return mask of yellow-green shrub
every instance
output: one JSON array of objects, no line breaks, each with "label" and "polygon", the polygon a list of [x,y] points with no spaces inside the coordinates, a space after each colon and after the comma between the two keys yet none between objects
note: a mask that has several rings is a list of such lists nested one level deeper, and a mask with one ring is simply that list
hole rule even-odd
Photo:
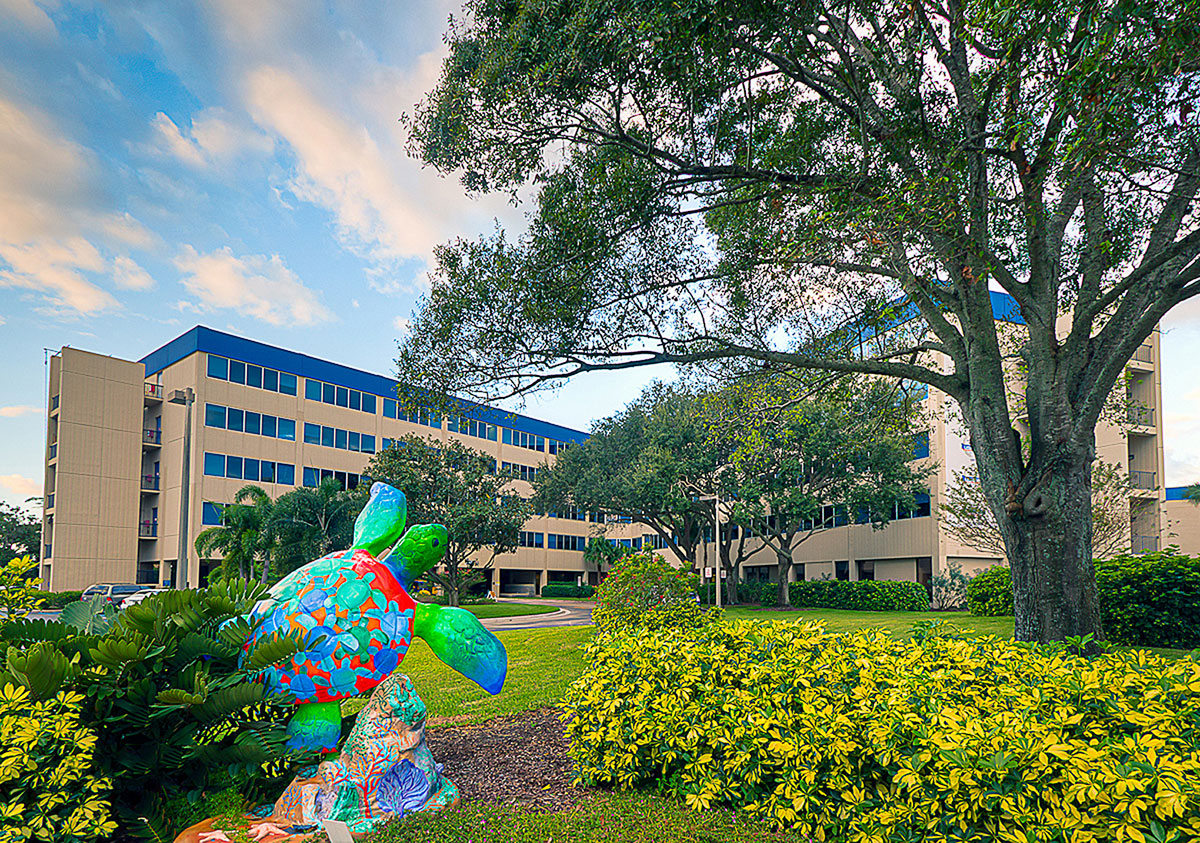
[{"label": "yellow-green shrub", "polygon": [[699,576],[690,571],[676,568],[652,552],[647,550],[627,554],[612,564],[611,572],[596,590],[592,618],[601,634],[629,634],[638,629],[654,630],[662,628],[695,629],[719,619],[719,612],[701,609],[696,594]]},{"label": "yellow-green shrub", "polygon": [[1191,659],[1172,661],[1144,652],[1111,654],[1091,661],[1066,654],[1050,655],[1012,641],[931,637],[921,643],[897,641],[878,629],[831,636],[818,625],[740,622],[687,633],[669,630],[602,639],[589,648],[590,667],[563,699],[572,754],[581,781],[626,786],[655,784],[699,809],[725,803],[815,838],[884,843],[914,840],[1014,841],[1185,840],[1200,834],[1200,664]]},{"label": "yellow-green shrub", "polygon": [[110,815],[109,780],[95,776],[92,762],[97,739],[95,734],[80,724],[79,716],[83,695],[73,692],[60,692],[52,699],[37,701],[25,687],[6,684],[0,691],[0,843],[24,843],[31,840],[65,843],[101,840],[117,828]]}]

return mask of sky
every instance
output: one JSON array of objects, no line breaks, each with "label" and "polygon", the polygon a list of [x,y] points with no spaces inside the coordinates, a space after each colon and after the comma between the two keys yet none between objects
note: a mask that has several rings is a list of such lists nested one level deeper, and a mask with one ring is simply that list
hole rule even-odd
[{"label": "sky", "polygon": [[[444,178],[407,156],[401,118],[436,81],[445,52],[441,34],[460,4],[446,0],[267,3],[225,0],[185,3],[71,3],[36,0],[0,0],[0,352],[6,368],[0,380],[0,500],[15,504],[41,492],[47,353],[67,345],[128,359],[138,359],[198,323],[372,371],[390,374],[396,345],[423,289],[434,245],[522,224],[523,212],[500,197],[468,198],[455,178]],[[1168,485],[1200,481],[1200,379],[1191,368],[1200,357],[1200,302],[1163,322],[1163,389]],[[581,430],[632,400],[651,378],[670,373],[642,371],[580,378],[548,397],[532,399],[519,410]]]}]

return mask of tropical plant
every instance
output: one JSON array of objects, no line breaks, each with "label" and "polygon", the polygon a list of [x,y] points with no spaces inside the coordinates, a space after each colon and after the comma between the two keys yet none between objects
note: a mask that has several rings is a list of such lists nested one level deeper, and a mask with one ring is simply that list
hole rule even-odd
[{"label": "tropical plant", "polygon": [[325,478],[315,487],[300,487],[282,495],[274,501],[270,517],[273,569],[275,576],[282,576],[311,561],[351,546],[355,519],[364,504],[364,498],[354,490],[343,490],[337,478]]},{"label": "tropical plant", "polygon": [[1168,660],[1145,651],[1114,653],[1090,659],[994,637],[964,637],[936,628],[917,629],[915,640],[899,641],[879,628],[831,635],[817,624],[736,622],[687,631],[669,627],[599,640],[588,647],[589,665],[561,702],[576,776],[582,783],[625,788],[657,788],[701,812],[726,807],[817,840],[878,841],[954,840],[967,842],[1096,840],[1183,841],[1200,836],[1200,735],[1194,725],[1200,717],[1200,663],[1192,659]]},{"label": "tropical plant", "polygon": [[1189,501],[1196,505],[1200,506],[1200,483],[1197,483],[1185,488],[1183,495],[1184,499]]},{"label": "tropical plant", "polygon": [[24,618],[40,604],[40,579],[31,578],[31,574],[37,570],[38,561],[30,555],[18,558],[14,558],[0,567],[0,611],[5,619],[10,620]]},{"label": "tropical plant", "polygon": [[111,782],[94,767],[97,738],[95,731],[80,721],[84,697],[76,691],[60,691],[48,699],[39,699],[27,688],[9,683],[0,684],[0,843],[88,843],[107,838],[117,827],[112,819],[109,793]]},{"label": "tropical plant", "polygon": [[[867,373],[928,383],[960,407],[971,437],[985,496],[999,524],[1014,572],[1017,638],[1046,641],[1101,631],[1092,563],[1088,488],[1098,419],[1132,355],[1174,306],[1200,294],[1200,243],[1196,199],[1200,184],[1200,123],[1194,116],[1200,5],[1132,0],[904,0],[795,3],[782,0],[470,0],[450,28],[441,78],[409,120],[412,153],[475,191],[529,196],[533,207],[520,235],[457,240],[437,248],[431,286],[399,348],[398,377],[440,393],[485,401],[555,385],[579,373],[667,363],[697,374],[825,371]],[[1027,457],[1018,443],[1004,383],[1020,360],[1031,443]]]},{"label": "tropical plant", "polygon": [[113,806],[124,834],[169,842],[181,830],[164,806],[176,798],[194,799],[207,790],[232,784],[257,797],[284,783],[265,773],[263,764],[273,764],[272,773],[286,773],[286,725],[295,709],[291,700],[269,695],[255,677],[265,667],[291,659],[307,645],[297,637],[270,636],[246,652],[250,609],[267,593],[264,586],[232,579],[201,590],[175,590],[156,594],[122,611],[105,631],[93,623],[91,632],[66,623],[29,620],[5,623],[0,629],[7,668],[0,672],[0,682],[26,687],[34,699],[50,700],[63,689],[79,693],[81,722],[97,736],[93,775],[111,781]]},{"label": "tropical plant", "polygon": [[250,484],[242,487],[235,495],[233,503],[221,507],[221,525],[208,528],[195,537],[194,546],[199,556],[205,558],[215,553],[222,556],[222,578],[258,579],[264,583],[269,582],[271,570],[271,556],[275,543],[272,527],[273,504],[266,492],[259,486]]},{"label": "tropical plant", "polygon": [[497,555],[514,551],[518,547],[520,530],[533,511],[530,504],[515,490],[514,475],[497,472],[494,458],[455,441],[444,442],[410,436],[398,439],[394,445],[376,454],[364,470],[364,474],[404,491],[408,501],[408,524],[437,523],[447,527],[449,538],[442,565],[427,575],[446,592],[449,605],[458,606],[463,594],[482,580]]}]

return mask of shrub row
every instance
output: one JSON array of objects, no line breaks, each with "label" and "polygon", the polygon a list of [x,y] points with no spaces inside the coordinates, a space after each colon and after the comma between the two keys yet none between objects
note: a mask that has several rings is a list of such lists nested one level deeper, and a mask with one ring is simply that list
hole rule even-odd
[{"label": "shrub row", "polygon": [[814,839],[885,843],[929,839],[969,841],[1180,840],[1200,836],[1200,662],[1169,661],[1144,651],[1108,655],[1092,660],[993,638],[928,637],[925,641],[898,641],[879,629],[832,635],[816,624],[736,622],[689,632],[667,630],[599,639],[588,648],[590,667],[570,688],[562,703],[577,776],[582,783],[658,788],[700,810],[730,805],[777,826],[790,827]]},{"label": "shrub row", "polygon": [[63,592],[40,592],[35,596],[38,603],[38,608],[43,609],[60,609],[81,599],[82,591],[65,591]]},{"label": "shrub row", "polygon": [[865,611],[929,611],[929,596],[925,587],[919,583],[904,581],[866,581],[813,580],[789,583],[789,596],[793,607],[824,608]]},{"label": "shrub row", "polygon": [[[738,603],[742,605],[755,605],[772,606],[777,604],[778,584],[769,582],[749,581],[742,581],[737,584]],[[705,583],[698,591],[701,602],[708,606],[714,604],[714,583]],[[727,591],[722,593],[722,601],[726,599]]]},{"label": "shrub row", "polygon": [[586,599],[592,597],[595,593],[595,588],[589,585],[578,585],[570,583],[549,583],[542,587],[542,597],[548,598]]},{"label": "shrub row", "polygon": [[[1130,646],[1151,646],[1189,649],[1200,647],[1200,557],[1192,557],[1170,548],[1164,551],[1136,555],[1122,555],[1096,563],[1096,576],[1103,628],[1109,641]],[[995,566],[980,573],[968,584],[968,608],[975,615],[1013,615],[1011,571],[1007,566]]]}]

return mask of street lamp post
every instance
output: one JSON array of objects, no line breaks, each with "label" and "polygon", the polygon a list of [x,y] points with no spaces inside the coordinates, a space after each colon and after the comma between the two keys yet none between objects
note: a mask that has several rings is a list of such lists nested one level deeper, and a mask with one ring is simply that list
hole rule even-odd
[{"label": "street lamp post", "polygon": [[719,495],[719,490],[715,492],[714,503],[714,547],[716,559],[716,570],[715,605],[718,610],[722,610],[722,597],[721,592],[723,584],[722,579],[723,570],[720,552],[721,547],[720,532]]},{"label": "street lamp post", "polygon": [[169,403],[185,406],[182,468],[180,493],[181,495],[178,544],[176,588],[188,588],[188,563],[189,559],[188,542],[190,491],[190,458],[192,415],[192,406],[194,402],[194,391],[190,386],[184,390],[175,390],[169,399]]}]

